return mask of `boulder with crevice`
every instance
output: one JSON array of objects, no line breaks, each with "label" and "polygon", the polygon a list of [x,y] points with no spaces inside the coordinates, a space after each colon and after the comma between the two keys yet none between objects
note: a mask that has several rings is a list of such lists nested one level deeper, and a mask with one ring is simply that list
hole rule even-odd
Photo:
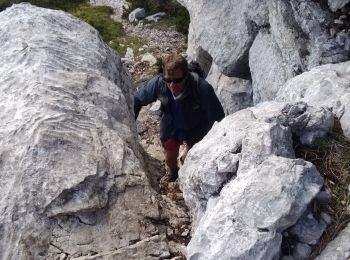
[{"label": "boulder with crevice", "polygon": [[270,28],[262,30],[256,38],[250,51],[249,61],[253,84],[254,102],[255,103],[274,99],[280,87],[289,79],[316,66],[323,64],[340,62],[348,60],[348,55],[345,47],[338,43],[336,38],[329,35],[328,30],[329,25],[332,19],[328,11],[322,9],[318,3],[311,1],[300,1],[296,0],[290,1],[273,0],[268,2]]},{"label": "boulder with crevice", "polygon": [[[189,11],[191,19],[189,31],[189,39],[187,53],[190,59],[199,62],[207,73],[214,62],[226,76],[243,78],[248,79],[252,78],[252,85],[255,103],[274,99],[279,88],[289,79],[318,65],[342,62],[349,59],[346,43],[340,45],[334,35],[330,35],[328,31],[332,23],[331,11],[321,8],[320,3],[311,0],[303,1],[298,0],[286,1],[281,0],[261,1],[222,1],[218,2],[209,0],[198,2],[186,0],[179,0]],[[217,19],[217,17],[225,17],[225,19]]]}]

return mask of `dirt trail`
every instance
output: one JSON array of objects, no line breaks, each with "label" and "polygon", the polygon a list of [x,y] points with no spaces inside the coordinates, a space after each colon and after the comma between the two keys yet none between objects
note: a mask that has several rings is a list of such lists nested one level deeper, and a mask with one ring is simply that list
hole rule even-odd
[{"label": "dirt trail", "polygon": [[[160,117],[159,110],[157,112],[157,103],[153,103],[141,109],[140,113],[137,120],[137,126],[141,145],[147,154],[147,164],[151,175],[150,178],[153,186],[159,193],[162,198],[160,207],[165,219],[165,226],[170,249],[173,259],[186,259],[185,254],[186,246],[190,239],[191,221],[190,217],[177,181],[173,183],[169,183],[165,185],[160,185],[160,179],[165,173],[165,167],[164,156],[161,143],[159,137],[159,121]],[[129,24],[124,22],[124,26],[128,35],[137,36],[142,38],[147,42],[148,50],[155,58],[160,58],[163,54],[171,52],[184,52],[186,48],[185,36],[178,33],[171,28],[167,31],[153,29],[143,26]],[[131,73],[135,87],[142,87],[146,80],[152,78],[156,72],[157,68],[146,62],[139,62],[140,57],[135,57],[135,62],[131,67]]]}]

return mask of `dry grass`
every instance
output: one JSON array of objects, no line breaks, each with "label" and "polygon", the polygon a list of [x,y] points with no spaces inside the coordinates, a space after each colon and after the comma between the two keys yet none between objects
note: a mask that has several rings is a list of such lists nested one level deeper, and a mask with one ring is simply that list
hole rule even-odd
[{"label": "dry grass", "polygon": [[339,127],[335,127],[334,132],[331,136],[314,147],[304,146],[297,146],[296,151],[297,157],[302,158],[313,163],[317,167],[318,171],[322,174],[325,180],[325,188],[331,191],[332,197],[330,202],[326,209],[332,217],[332,221],[316,246],[311,256],[311,259],[315,258],[325,247],[350,221],[350,214],[349,210],[350,204],[350,199],[348,195],[348,188],[350,184],[350,141],[345,138],[339,129]]}]

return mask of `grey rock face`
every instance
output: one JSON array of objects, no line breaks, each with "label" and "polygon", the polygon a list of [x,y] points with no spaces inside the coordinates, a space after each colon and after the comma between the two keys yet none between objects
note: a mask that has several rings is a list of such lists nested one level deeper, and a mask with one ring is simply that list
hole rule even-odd
[{"label": "grey rock face", "polygon": [[[308,204],[318,193],[323,183],[323,179],[312,164],[299,159],[294,159],[294,154],[291,137],[293,132],[303,136],[303,129],[309,135],[316,122],[331,130],[333,120],[330,112],[324,109],[317,114],[317,110],[302,103],[292,104],[266,102],[254,107],[239,111],[225,118],[219,123],[215,124],[205,138],[191,149],[179,174],[186,203],[192,211],[195,218],[196,229],[188,246],[188,259],[213,259],[217,258],[226,259],[271,259],[279,254],[281,239],[281,232],[295,224],[302,215]],[[235,247],[231,247],[233,240]]]},{"label": "grey rock face", "polygon": [[213,87],[224,109],[226,115],[232,114],[237,111],[248,107],[252,105],[252,90],[250,81],[238,78],[229,77],[225,76],[221,71],[220,73],[219,67],[214,63],[213,63],[206,79]]},{"label": "grey rock face", "polygon": [[350,2],[349,0],[328,0],[328,5],[333,12],[337,11],[337,10],[342,8],[343,7],[348,3]]},{"label": "grey rock face", "polygon": [[350,90],[349,86],[350,82],[350,62],[344,62],[344,63],[324,65],[313,69],[309,72],[306,72],[288,81],[279,91],[276,99],[280,101],[297,101],[302,100],[315,106],[320,106],[329,107],[340,120],[344,135],[348,138],[350,138]]},{"label": "grey rock face", "polygon": [[[248,61],[248,52],[256,33],[254,26],[254,21],[250,20],[246,15],[250,16],[257,21],[256,23],[261,24],[267,21],[267,10],[264,2],[250,1],[227,0],[221,1],[205,1],[197,2],[186,0],[179,1],[189,10],[191,20],[190,41],[194,43],[189,45],[194,49],[188,51],[190,58],[197,61],[202,58],[193,55],[201,54],[197,49],[201,49],[210,54],[214,61],[225,75],[239,77],[243,75],[249,74]],[[217,19],[217,17],[224,17],[224,19]],[[254,14],[260,14],[255,16]]]},{"label": "grey rock face", "polygon": [[291,78],[293,74],[284,63],[281,51],[279,47],[273,38],[272,33],[262,31],[257,35],[249,52],[249,65],[252,77],[253,87],[253,97],[254,103],[271,100],[276,94],[280,87],[286,82],[288,78]]},{"label": "grey rock face", "polygon": [[137,148],[135,128],[131,106],[131,84],[129,75],[122,65],[119,57],[103,42],[95,29],[67,13],[34,7],[28,4],[19,4],[0,13],[0,123],[0,181],[2,189],[0,204],[0,259],[50,259],[85,256],[95,254],[111,259],[117,254],[119,259],[159,259],[170,254],[165,239],[151,220],[160,218],[158,201],[148,183]]},{"label": "grey rock face", "polygon": [[253,83],[254,103],[274,99],[279,88],[289,79],[303,72],[321,64],[334,63],[348,60],[347,54],[345,48],[334,38],[330,37],[325,27],[331,20],[329,15],[326,11],[322,10],[318,3],[311,1],[300,1],[296,0],[290,1],[272,0],[274,1],[268,1],[270,30],[260,30],[259,34],[256,38],[250,52],[249,62],[252,76]]},{"label": "grey rock face", "polygon": [[328,244],[326,248],[316,259],[317,260],[329,260],[327,259],[337,260],[348,259],[350,256],[350,245],[349,241],[350,233],[350,224],[348,224],[346,228],[340,232],[336,238]]},{"label": "grey rock face", "polygon": [[[277,91],[287,80],[318,65],[341,62],[349,59],[346,44],[338,41],[333,36],[329,35],[327,28],[331,22],[331,16],[329,12],[322,9],[317,2],[310,0],[304,1],[298,0],[286,1],[282,0],[260,1],[197,1],[181,0],[180,2],[189,10],[191,18],[188,49],[187,53],[191,59],[200,63],[207,73],[213,61],[224,74],[231,77],[248,78],[252,75],[254,103],[274,99]],[[224,17],[224,19],[217,19],[217,17]]]}]

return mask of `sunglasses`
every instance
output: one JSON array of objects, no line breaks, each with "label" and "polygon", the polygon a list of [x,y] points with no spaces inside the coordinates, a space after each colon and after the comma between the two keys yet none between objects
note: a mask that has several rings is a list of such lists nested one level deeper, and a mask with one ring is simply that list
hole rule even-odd
[{"label": "sunglasses", "polygon": [[164,77],[163,78],[164,81],[169,84],[171,83],[176,84],[180,83],[185,79],[187,75],[182,76],[184,77],[172,79]]}]

